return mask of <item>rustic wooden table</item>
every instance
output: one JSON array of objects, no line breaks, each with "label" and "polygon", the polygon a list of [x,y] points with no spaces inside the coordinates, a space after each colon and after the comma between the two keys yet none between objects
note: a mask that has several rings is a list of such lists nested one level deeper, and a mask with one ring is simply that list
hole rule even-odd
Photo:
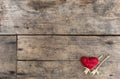
[{"label": "rustic wooden table", "polygon": [[[0,79],[120,79],[120,0],[0,0]],[[100,75],[93,76],[89,75],[85,75],[83,72],[84,69],[79,60],[81,56],[87,55],[88,56],[93,56],[106,55],[111,54],[111,58],[104,63],[99,70],[100,71]]]}]

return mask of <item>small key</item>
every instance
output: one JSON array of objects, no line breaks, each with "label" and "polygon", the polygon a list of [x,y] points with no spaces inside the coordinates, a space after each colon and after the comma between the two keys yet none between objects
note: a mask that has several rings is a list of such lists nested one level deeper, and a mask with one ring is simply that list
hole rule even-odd
[{"label": "small key", "polygon": [[96,67],[91,73],[92,75],[99,74],[98,70],[100,67],[110,56],[109,55]]}]

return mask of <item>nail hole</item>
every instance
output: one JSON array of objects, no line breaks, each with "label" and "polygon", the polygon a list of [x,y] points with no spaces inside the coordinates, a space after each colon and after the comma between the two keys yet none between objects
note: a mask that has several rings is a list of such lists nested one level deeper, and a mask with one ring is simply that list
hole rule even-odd
[{"label": "nail hole", "polygon": [[19,28],[19,26],[14,26],[14,28]]},{"label": "nail hole", "polygon": [[109,45],[111,45],[115,43],[112,41],[106,41],[108,42],[104,42]]},{"label": "nail hole", "polygon": [[22,51],[24,49],[22,48],[18,48],[19,51]]},{"label": "nail hole", "polygon": [[15,74],[15,71],[9,71],[10,74]]},{"label": "nail hole", "polygon": [[113,76],[111,73],[109,76]]}]

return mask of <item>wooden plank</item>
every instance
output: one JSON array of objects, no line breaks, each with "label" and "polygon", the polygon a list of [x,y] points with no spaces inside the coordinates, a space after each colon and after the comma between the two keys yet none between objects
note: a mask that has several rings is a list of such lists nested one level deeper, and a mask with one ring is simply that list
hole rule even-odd
[{"label": "wooden plank", "polygon": [[[0,26],[1,24],[2,19],[3,21],[4,13],[4,8],[3,10],[4,5],[2,4],[4,4],[2,0],[0,0]],[[0,33],[1,31],[1,25],[0,27]]]},{"label": "wooden plank", "polygon": [[16,37],[14,36],[0,36],[0,79],[15,79],[16,75]]},{"label": "wooden plank", "polygon": [[1,21],[1,32],[4,33],[31,34],[120,34],[120,9],[120,1],[118,0],[2,0],[4,7],[0,10],[5,14],[0,16],[0,17],[3,16],[3,17]]},{"label": "wooden plank", "polygon": [[79,61],[19,61],[18,64],[18,79],[119,79],[120,77],[120,62],[118,60],[116,61],[109,59],[108,61],[104,63],[100,69],[99,68],[100,75],[93,76],[89,75],[85,75],[83,72],[84,68],[83,67],[80,63]]},{"label": "wooden plank", "polygon": [[105,55],[110,54],[112,57],[112,59],[120,59],[120,52],[119,54],[120,48],[120,37],[118,36],[86,36],[19,36],[18,39],[18,59],[21,60],[79,60],[80,57],[84,55],[97,56],[101,55],[101,54]]}]

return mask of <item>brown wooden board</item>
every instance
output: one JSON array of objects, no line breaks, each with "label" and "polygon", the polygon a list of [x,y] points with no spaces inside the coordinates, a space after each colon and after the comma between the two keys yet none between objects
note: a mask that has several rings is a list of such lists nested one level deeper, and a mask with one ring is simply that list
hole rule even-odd
[{"label": "brown wooden board", "polygon": [[16,33],[19,34],[120,34],[120,4],[119,6],[120,2],[119,0],[0,0],[0,13],[1,33],[16,34]]},{"label": "brown wooden board", "polygon": [[16,36],[0,36],[0,79],[15,79],[16,75]]},{"label": "brown wooden board", "polygon": [[[120,37],[118,36],[41,36],[35,35],[37,36],[18,36],[18,61],[19,59],[18,64],[17,71],[18,69],[17,75],[17,79],[118,79],[120,78],[119,73],[120,75],[120,52],[119,54],[120,48]],[[111,56],[109,60],[108,60],[100,67],[99,72],[100,70],[100,75],[93,76],[89,75],[86,75],[83,73],[84,69],[79,60],[81,56],[96,56],[103,55],[105,56],[109,54]]]},{"label": "brown wooden board", "polygon": [[89,75],[85,75],[83,72],[84,68],[83,67],[80,63],[79,61],[19,61],[18,64],[18,79],[119,79],[120,77],[120,70],[119,72],[120,66],[120,62],[117,60],[112,60],[110,59],[104,63],[99,69],[100,75],[93,76]]},{"label": "brown wooden board", "polygon": [[90,56],[98,56],[103,54],[104,55],[110,54],[111,55],[111,59],[119,59],[120,61],[120,37],[118,36],[113,36],[115,37],[109,36],[19,36],[18,39],[18,60],[79,60],[80,57],[85,55]]},{"label": "brown wooden board", "polygon": [[[0,79],[120,79],[120,23],[120,0],[0,0]],[[105,56],[109,54],[111,57],[99,68],[100,75],[93,76],[89,75],[85,75],[83,72],[84,69],[79,60],[83,56],[98,56],[103,55]]]}]

